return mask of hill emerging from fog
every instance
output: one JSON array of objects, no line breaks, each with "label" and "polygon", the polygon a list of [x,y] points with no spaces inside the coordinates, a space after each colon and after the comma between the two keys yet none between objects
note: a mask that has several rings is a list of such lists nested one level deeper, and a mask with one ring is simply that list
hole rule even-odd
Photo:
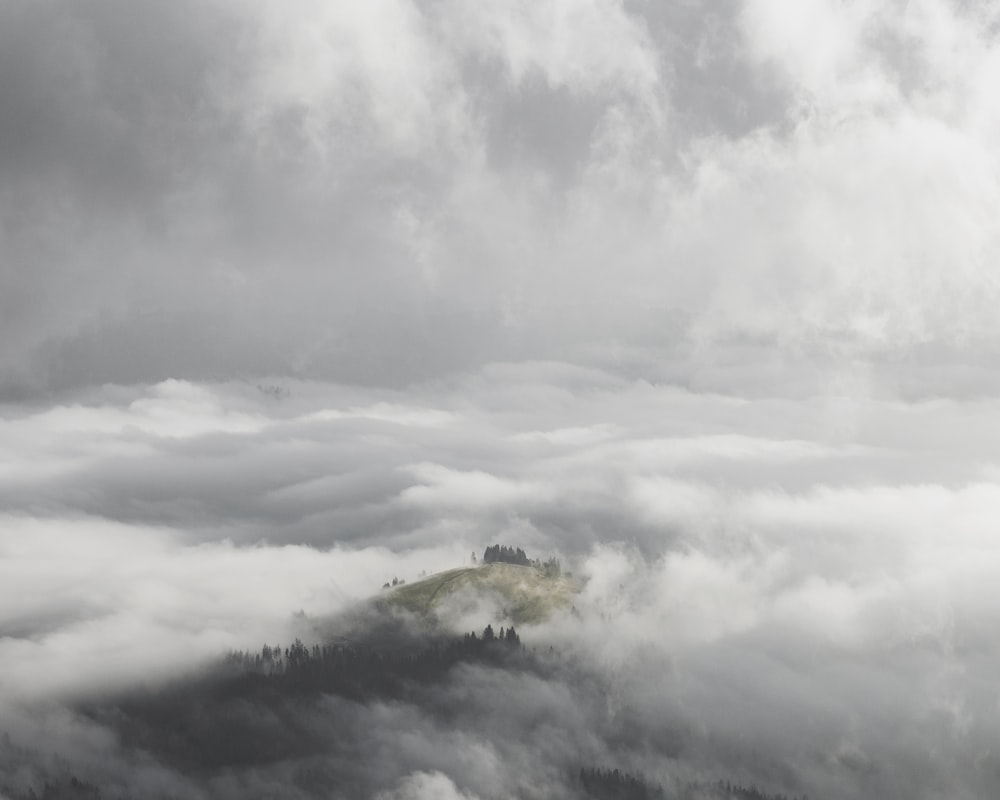
[{"label": "hill emerging from fog", "polygon": [[541,622],[557,610],[569,608],[580,587],[571,576],[547,574],[541,567],[504,563],[491,563],[442,571],[413,583],[390,588],[378,603],[391,610],[404,610],[419,615],[434,616],[444,604],[469,605],[484,601],[496,603],[505,619],[519,625]]}]

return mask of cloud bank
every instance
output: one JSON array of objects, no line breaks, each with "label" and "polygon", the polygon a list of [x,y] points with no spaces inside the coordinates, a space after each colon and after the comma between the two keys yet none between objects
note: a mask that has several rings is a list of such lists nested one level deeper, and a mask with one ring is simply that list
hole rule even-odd
[{"label": "cloud bank", "polygon": [[997,125],[995,15],[987,7],[946,2],[808,2],[789,12],[764,2],[724,3],[711,11],[684,2],[668,9],[606,1],[467,8],[464,3],[383,2],[332,9],[321,3],[174,3],[168,9],[106,1],[79,7],[56,2],[8,4],[4,10],[3,171],[3,385],[9,398],[107,382],[242,378],[265,374],[400,386],[498,360],[555,359],[677,380],[705,380],[749,354],[757,363],[792,364],[799,381],[810,363],[964,366],[977,386],[994,361],[997,168],[993,151]]},{"label": "cloud bank", "polygon": [[[551,364],[494,367],[447,386],[404,392],[289,381],[282,388],[182,382],[101,390],[67,406],[23,407],[4,424],[5,448],[21,457],[4,470],[2,694],[13,716],[125,687],[158,686],[230,649],[312,635],[308,621],[325,619],[377,593],[383,581],[463,564],[488,541],[517,541],[535,555],[555,554],[585,582],[575,612],[521,636],[557,645],[569,660],[566,670],[533,683],[475,668],[455,676],[428,705],[458,716],[468,741],[452,742],[452,727],[419,708],[358,709],[360,730],[385,724],[387,740],[363,750],[388,796],[415,796],[447,778],[469,796],[492,796],[499,784],[514,794],[537,781],[539,796],[558,796],[560,770],[575,756],[644,772],[669,786],[720,775],[810,797],[980,795],[995,787],[996,705],[991,681],[1000,658],[994,643],[998,582],[993,510],[1000,494],[990,420],[996,400],[911,401],[855,395],[849,414],[832,399],[732,398]],[[523,784],[479,773],[485,752],[499,764],[517,763]],[[541,702],[545,732],[566,746],[555,751],[534,737]],[[23,742],[35,722],[8,727]],[[405,743],[412,730],[436,744]],[[248,791],[244,774],[227,791]]]}]

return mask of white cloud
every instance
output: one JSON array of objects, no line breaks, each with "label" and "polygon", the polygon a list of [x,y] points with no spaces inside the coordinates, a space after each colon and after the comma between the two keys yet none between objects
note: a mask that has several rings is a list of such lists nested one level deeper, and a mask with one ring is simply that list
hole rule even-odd
[{"label": "white cloud", "polygon": [[395,790],[379,795],[378,800],[474,800],[475,796],[458,790],[453,781],[442,772],[419,772],[406,777]]},{"label": "white cloud", "polygon": [[578,93],[596,93],[613,89],[651,102],[661,87],[656,49],[641,21],[628,15],[620,3],[597,0],[576,3],[560,1],[548,4],[520,2],[505,6],[472,6],[454,2],[444,15],[450,33],[456,37],[461,47],[481,58],[494,57],[504,64],[513,82],[521,83],[538,74],[554,87],[565,86]]},{"label": "white cloud", "polygon": [[[332,6],[325,3],[306,3],[292,13],[281,3],[264,2],[241,8],[253,21],[258,47],[248,87],[249,97],[239,97],[238,112],[249,112],[251,128],[269,127],[284,114],[305,114],[305,131],[319,152],[343,164],[344,153],[338,153],[338,141],[345,125],[374,136],[377,143],[396,153],[416,154],[436,145],[439,135],[448,133],[448,123],[461,122],[462,91],[445,48],[435,46],[429,22],[417,6],[406,0],[388,0],[372,3]],[[232,104],[233,98],[218,98]]]},{"label": "white cloud", "polygon": [[302,610],[314,618],[334,614],[375,595],[384,581],[396,573],[408,577],[458,557],[453,548],[394,554],[382,548],[318,550],[301,546],[279,545],[240,548],[227,541],[198,544],[185,543],[180,532],[88,519],[33,520],[6,516],[0,536],[2,584],[0,657],[8,664],[2,692],[22,697],[49,698],[143,681],[154,682],[216,658],[228,650],[258,647],[265,642],[287,644],[291,637],[309,634],[294,623],[291,613]]},{"label": "white cloud", "polygon": [[452,507],[488,508],[493,507],[517,508],[544,496],[544,487],[528,482],[508,479],[479,470],[461,471],[430,463],[411,465],[407,468],[419,483],[408,488],[402,493],[401,500],[405,503],[424,505],[440,510]]},{"label": "white cloud", "polygon": [[838,3],[831,0],[808,0],[787,8],[755,0],[744,4],[743,17],[749,48],[756,58],[777,63],[787,74],[788,81],[809,94],[800,101],[805,105],[849,102],[859,95],[867,101],[891,98],[893,88],[879,74],[876,64],[871,64],[867,40],[871,29],[887,11],[886,5],[873,2]]}]

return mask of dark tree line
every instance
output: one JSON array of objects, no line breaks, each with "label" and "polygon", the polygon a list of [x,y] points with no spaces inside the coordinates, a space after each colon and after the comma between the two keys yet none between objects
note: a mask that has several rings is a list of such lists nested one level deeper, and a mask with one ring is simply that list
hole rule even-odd
[{"label": "dark tree line", "polygon": [[662,787],[650,785],[643,778],[615,769],[581,768],[578,777],[578,781],[586,796],[595,800],[667,800]]},{"label": "dark tree line", "polygon": [[72,775],[67,778],[45,781],[37,792],[33,787],[22,792],[14,790],[9,787],[0,788],[0,796],[8,797],[12,800],[102,800],[103,796],[98,787],[81,780]]},{"label": "dark tree line", "polygon": [[660,785],[651,784],[643,777],[616,769],[586,768],[580,769],[576,779],[585,796],[594,800],[686,800],[691,797],[700,800],[773,800],[797,800],[786,795],[768,793],[752,785],[746,786],[722,780],[709,784],[692,784],[681,790],[679,798],[674,792],[667,794]]},{"label": "dark tree line", "polygon": [[528,566],[532,564],[524,551],[520,548],[512,548],[505,545],[494,544],[485,548],[483,559],[483,563],[507,563]]},{"label": "dark tree line", "polygon": [[382,649],[348,644],[306,645],[298,639],[289,647],[264,645],[260,652],[234,651],[226,657],[225,662],[234,681],[252,684],[268,681],[292,690],[300,689],[327,692],[358,698],[372,694],[391,695],[398,691],[406,681],[426,682],[440,678],[455,664],[465,661],[509,661],[511,652],[523,656],[519,635],[513,626],[496,631],[488,624],[480,636],[474,633],[429,641],[415,648]]},{"label": "dark tree line", "polygon": [[[780,793],[774,794],[766,792],[752,785],[746,786],[720,780],[712,786],[717,797],[727,800],[797,800],[797,798]],[[804,795],[801,800],[809,800]]]},{"label": "dark tree line", "polygon": [[[484,548],[483,563],[506,563],[524,566],[533,566],[543,571],[546,577],[558,577],[561,573],[561,565],[555,557],[551,557],[543,562],[536,559],[529,559],[524,550],[519,547],[513,548],[506,545],[495,544]],[[473,553],[473,562],[476,557]]]}]

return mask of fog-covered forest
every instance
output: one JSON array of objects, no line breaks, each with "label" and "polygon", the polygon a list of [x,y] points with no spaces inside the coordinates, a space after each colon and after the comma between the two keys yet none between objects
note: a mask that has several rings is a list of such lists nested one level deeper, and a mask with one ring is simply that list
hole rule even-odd
[{"label": "fog-covered forest", "polygon": [[[364,628],[342,633],[340,643],[265,645],[258,651],[232,651],[201,673],[162,685],[92,697],[75,708],[84,719],[113,735],[122,744],[116,762],[84,763],[17,746],[8,735],[1,746],[8,780],[0,789],[13,800],[33,798],[121,798],[144,792],[166,797],[208,796],[355,797],[381,796],[406,777],[407,763],[396,763],[390,748],[413,735],[414,721],[436,733],[481,738],[509,754],[500,783],[478,787],[482,793],[531,797],[589,797],[598,800],[793,800],[787,796],[728,781],[696,782],[668,779],[668,786],[615,767],[594,766],[590,759],[620,758],[634,762],[634,720],[613,722],[599,710],[600,692],[610,690],[572,658],[541,641],[525,646],[514,627],[486,628],[459,636],[442,635],[417,622],[367,615]],[[580,721],[551,714],[552,692],[562,694],[588,722],[587,734],[606,739],[599,748],[560,748],[558,743],[579,745],[580,733],[568,727]],[[544,746],[548,763],[527,765],[521,747]],[[144,765],[150,783],[144,786],[118,773]],[[447,770],[448,753],[435,758]]]}]

